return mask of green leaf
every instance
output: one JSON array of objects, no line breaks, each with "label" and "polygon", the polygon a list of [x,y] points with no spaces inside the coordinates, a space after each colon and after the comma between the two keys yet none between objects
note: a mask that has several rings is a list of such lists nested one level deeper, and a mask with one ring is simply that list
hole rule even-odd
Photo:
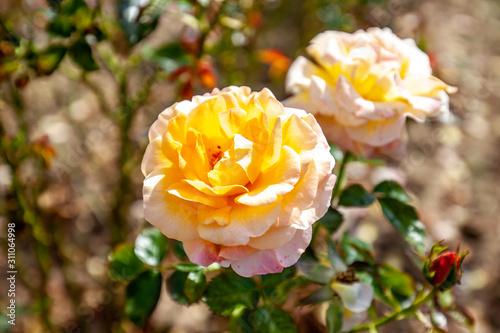
[{"label": "green leaf", "polygon": [[341,225],[343,221],[343,217],[342,214],[335,209],[331,207],[330,206],[326,214],[320,219],[317,221],[329,232],[327,233],[332,234],[338,230],[338,229]]},{"label": "green leaf", "polygon": [[263,297],[270,300],[274,303],[279,304],[287,299],[288,294],[290,290],[296,286],[298,281],[294,281],[295,269],[293,266],[284,269],[281,273],[272,274],[268,274],[261,276],[262,283],[261,286],[261,293]]},{"label": "green leaf", "polygon": [[280,273],[262,275],[261,277],[262,283],[262,290],[265,291],[272,291],[277,285],[286,280],[292,278],[295,274],[295,269],[292,265],[292,267],[284,268],[284,270]]},{"label": "green leaf", "polygon": [[168,250],[168,241],[166,237],[157,229],[153,227],[149,227],[144,229],[139,235],[136,239],[135,244],[135,253],[140,260],[146,264],[152,266],[159,266],[164,256]]},{"label": "green leaf", "polygon": [[406,194],[405,190],[397,183],[393,181],[383,181],[376,186],[373,191],[375,193],[382,193],[385,197],[394,199],[402,202],[407,203],[411,201],[410,197]]},{"label": "green leaf", "polygon": [[341,301],[338,297],[334,297],[328,309],[326,314],[327,324],[327,333],[340,333],[342,328],[343,322],[343,317],[344,309]]},{"label": "green leaf", "polygon": [[207,282],[204,271],[201,270],[197,271],[193,271],[188,273],[184,287],[184,292],[187,297],[189,304],[191,304],[198,301],[202,295],[202,294],[205,289]]},{"label": "green leaf", "polygon": [[288,295],[293,289],[301,287],[310,284],[311,280],[303,276],[298,276],[293,278],[287,279],[280,283],[275,286],[271,291],[267,291],[264,295],[265,298],[276,304],[283,304],[288,299]]},{"label": "green leaf", "polygon": [[59,12],[52,21],[48,24],[47,29],[50,33],[64,37],[70,37],[72,33],[78,30],[82,30],[91,23],[92,19],[90,11],[85,1],[83,0],[68,0],[63,2]]},{"label": "green leaf", "polygon": [[110,276],[113,280],[122,281],[130,280],[146,269],[145,268],[144,264],[139,260],[134,252],[134,249],[132,245],[123,243],[123,244],[118,245],[109,258],[109,272]]},{"label": "green leaf", "polygon": [[378,267],[378,272],[381,281],[384,286],[390,290],[394,294],[404,296],[409,296],[413,295],[415,291],[414,286],[414,282],[412,278],[409,274],[403,272],[387,264],[383,264]]},{"label": "green leaf", "polygon": [[289,314],[279,308],[267,307],[258,307],[253,316],[252,324],[255,332],[278,333],[286,332],[287,333],[299,333],[298,329],[295,323]]},{"label": "green leaf", "polygon": [[160,272],[148,270],[135,278],[127,287],[125,305],[125,314],[133,323],[140,327],[144,327],[148,319],[154,310],[160,296],[162,280]]},{"label": "green leaf", "polygon": [[159,18],[169,0],[122,0],[118,2],[119,23],[126,35],[130,44],[135,45],[155,29]]},{"label": "green leaf", "polygon": [[324,284],[328,284],[334,276],[335,272],[331,267],[324,266],[317,262],[313,260],[309,259],[300,259],[296,265],[297,268],[309,279],[316,282]]},{"label": "green leaf", "polygon": [[214,313],[226,316],[230,315],[236,308],[243,306],[250,309],[255,308],[259,299],[259,294],[256,288],[255,282],[251,279],[242,277],[232,272],[221,274],[213,279],[208,285],[203,297],[204,301]]},{"label": "green leaf", "polygon": [[411,276],[406,273],[402,272],[387,264],[382,264],[377,267],[377,276],[373,279],[371,283],[378,298],[393,307],[398,307],[405,309],[413,303],[415,296],[414,282]]},{"label": "green leaf", "polygon": [[176,270],[184,272],[190,272],[202,270],[204,269],[204,267],[193,263],[176,263],[178,264],[174,264],[173,266]]},{"label": "green leaf", "polygon": [[230,332],[235,333],[253,333],[254,331],[252,325],[252,318],[254,312],[243,307],[240,309],[235,309],[232,314],[229,325]]},{"label": "green leaf", "polygon": [[79,67],[88,72],[98,70],[99,68],[98,64],[97,64],[92,55],[92,49],[82,37],[72,45],[69,50],[69,54],[72,59]]},{"label": "green leaf", "polygon": [[66,53],[67,49],[64,45],[50,45],[47,49],[40,53],[36,58],[35,68],[40,75],[49,75],[55,71],[64,57]]},{"label": "green leaf", "polygon": [[170,295],[175,302],[185,305],[189,304],[189,300],[187,296],[184,291],[185,284],[189,273],[179,271],[175,271],[167,280],[167,290]]},{"label": "green leaf", "polygon": [[341,206],[352,207],[352,206],[361,207],[365,207],[370,205],[374,202],[375,198],[372,194],[367,193],[361,185],[357,184],[353,184],[342,191],[338,204]]},{"label": "green leaf", "polygon": [[419,253],[423,254],[424,250],[425,236],[425,229],[423,224],[419,219],[417,213],[413,207],[405,203],[392,198],[379,198],[378,200],[382,208],[384,214],[388,220],[403,236],[406,240],[416,248]]},{"label": "green leaf", "polygon": [[345,232],[341,240],[341,248],[343,252],[344,258],[344,262],[348,265],[350,265],[357,261],[366,262],[371,265],[375,264],[374,263],[374,259],[373,250],[371,246],[365,242],[357,238],[351,237]]},{"label": "green leaf", "polygon": [[183,248],[183,245],[181,241],[175,241],[175,243],[173,247],[173,250],[174,254],[178,259],[183,260],[187,258],[187,256]]}]

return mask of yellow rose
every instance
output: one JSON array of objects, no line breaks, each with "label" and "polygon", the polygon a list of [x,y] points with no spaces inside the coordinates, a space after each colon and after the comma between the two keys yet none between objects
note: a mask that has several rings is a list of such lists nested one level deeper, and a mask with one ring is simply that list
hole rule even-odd
[{"label": "yellow rose", "polygon": [[323,216],[329,206],[336,175],[331,174],[334,163],[326,140],[314,117],[302,110],[285,108],[268,89],[253,93],[248,87],[229,87],[220,91],[216,89],[211,93],[175,104],[162,112],[149,131],[149,142],[142,164],[142,172],[146,176],[143,189],[145,218],[168,237],[182,241],[187,255],[192,262],[205,266],[217,261],[224,267],[231,265],[236,273],[247,277],[259,274],[276,273],[296,262],[310,242],[313,223]]},{"label": "yellow rose", "polygon": [[371,157],[384,154],[391,155],[399,155],[405,151],[405,146],[402,140],[406,116],[422,122],[428,117],[433,117],[449,112],[448,94],[457,91],[433,76],[428,56],[418,48],[412,39],[401,40],[388,29],[371,28],[366,31],[360,30],[352,34],[335,31],[326,31],[313,38],[306,50],[311,60],[301,57],[297,58],[291,66],[287,75],[286,88],[293,96],[284,101],[284,105],[303,109],[315,115],[327,138],[342,149],[350,151],[360,156]]}]

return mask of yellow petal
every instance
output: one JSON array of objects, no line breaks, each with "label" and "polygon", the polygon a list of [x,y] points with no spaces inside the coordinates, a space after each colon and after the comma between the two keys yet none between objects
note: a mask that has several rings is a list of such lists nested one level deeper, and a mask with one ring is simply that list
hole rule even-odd
[{"label": "yellow petal", "polygon": [[261,174],[257,180],[253,185],[248,186],[250,191],[248,193],[241,195],[235,199],[235,202],[250,206],[260,206],[272,204],[278,200],[278,196],[284,195],[292,190],[300,177],[301,171],[300,160],[299,156],[294,150],[287,146],[283,146],[280,159],[273,167],[269,168],[266,172]]},{"label": "yellow petal", "polygon": [[278,117],[275,122],[264,154],[262,166],[262,172],[265,172],[268,168],[272,166],[279,160],[281,151],[282,141],[282,122],[280,117]]},{"label": "yellow petal", "polygon": [[221,226],[225,226],[229,224],[230,220],[230,212],[232,208],[231,206],[226,206],[222,208],[217,209],[205,206],[200,206],[198,209],[198,219],[199,223],[206,225],[213,224],[211,223],[216,223]]},{"label": "yellow petal", "polygon": [[191,128],[186,135],[186,143],[178,148],[179,165],[185,177],[192,180],[200,180],[208,182],[209,180],[207,175],[211,166],[206,151],[203,139],[201,134]]},{"label": "yellow petal", "polygon": [[218,208],[227,207],[227,198],[224,197],[212,196],[202,193],[188,184],[184,182],[177,182],[170,185],[167,190],[168,193],[185,200],[198,203],[212,207]]},{"label": "yellow petal", "polygon": [[199,191],[208,195],[217,196],[230,196],[245,193],[249,191],[245,186],[238,185],[218,186],[213,187],[201,181],[183,179],[182,181],[188,183]]},{"label": "yellow petal", "polygon": [[403,82],[406,88],[407,88],[411,95],[415,96],[438,97],[439,92],[443,90],[449,93],[455,93],[457,90],[457,88],[448,85],[442,81],[435,77],[429,75],[425,75],[411,74],[406,77]]},{"label": "yellow petal", "polygon": [[213,186],[246,185],[249,181],[251,175],[253,179],[257,176],[254,174],[259,172],[260,165],[255,165],[261,157],[255,154],[253,142],[250,141],[241,135],[237,134],[233,138],[233,146],[225,152],[223,156],[216,164],[213,169],[207,174],[211,185]]},{"label": "yellow petal", "polygon": [[201,238],[216,244],[230,246],[247,245],[249,241],[250,237],[258,237],[264,234],[276,221],[279,215],[281,208],[280,202],[278,201],[273,204],[265,206],[253,207],[242,205],[234,205],[230,212],[230,223],[224,227],[214,223],[208,225],[198,224],[198,230]]},{"label": "yellow petal", "polygon": [[223,112],[221,112],[218,114],[220,125],[222,129],[227,137],[233,137],[239,130],[243,124],[245,118],[248,113],[239,108],[234,108]]}]

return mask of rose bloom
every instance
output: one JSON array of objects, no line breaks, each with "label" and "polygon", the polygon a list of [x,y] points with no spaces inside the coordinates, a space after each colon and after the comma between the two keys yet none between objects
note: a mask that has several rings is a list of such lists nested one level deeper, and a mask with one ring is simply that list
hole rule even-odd
[{"label": "rose bloom", "polygon": [[142,164],[142,172],[146,176],[143,189],[145,218],[168,237],[182,241],[187,255],[192,262],[205,266],[217,262],[226,268],[230,265],[237,274],[248,277],[258,274],[276,273],[295,263],[311,241],[312,224],[325,214],[330,204],[331,194],[336,178],[332,173],[334,161],[326,140],[314,117],[302,110],[285,108],[268,89],[253,93],[248,87],[229,87],[222,90],[215,89],[210,93],[177,103],[163,111],[149,131],[149,142]]},{"label": "rose bloom", "polygon": [[350,151],[359,156],[370,157],[385,155],[396,157],[404,153],[406,148],[403,141],[405,118],[410,117],[421,123],[428,117],[434,117],[449,112],[449,99],[447,94],[457,91],[433,76],[428,56],[418,48],[412,39],[401,40],[388,28],[371,28],[366,31],[360,30],[352,34],[335,31],[326,31],[313,38],[306,50],[308,56],[311,60],[301,56],[296,59],[289,69],[286,80],[286,90],[293,95],[284,102],[285,106],[301,108],[315,115],[328,140],[346,151]]}]

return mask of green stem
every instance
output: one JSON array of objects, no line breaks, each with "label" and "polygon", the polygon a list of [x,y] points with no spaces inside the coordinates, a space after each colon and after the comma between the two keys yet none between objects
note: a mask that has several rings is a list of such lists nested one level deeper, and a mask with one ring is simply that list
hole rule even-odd
[{"label": "green stem", "polygon": [[348,151],[345,154],[342,162],[340,168],[335,185],[333,190],[332,197],[332,202],[333,202],[338,193],[342,185],[345,175],[345,170],[346,166],[354,157],[354,155]]},{"label": "green stem", "polygon": [[406,317],[414,315],[416,310],[417,310],[423,305],[430,301],[435,295],[438,289],[433,288],[428,294],[419,300],[417,300],[409,307],[405,309],[395,312],[372,323],[355,327],[346,333],[351,333],[364,331],[372,329],[373,327],[377,328],[393,321],[406,318]]}]

